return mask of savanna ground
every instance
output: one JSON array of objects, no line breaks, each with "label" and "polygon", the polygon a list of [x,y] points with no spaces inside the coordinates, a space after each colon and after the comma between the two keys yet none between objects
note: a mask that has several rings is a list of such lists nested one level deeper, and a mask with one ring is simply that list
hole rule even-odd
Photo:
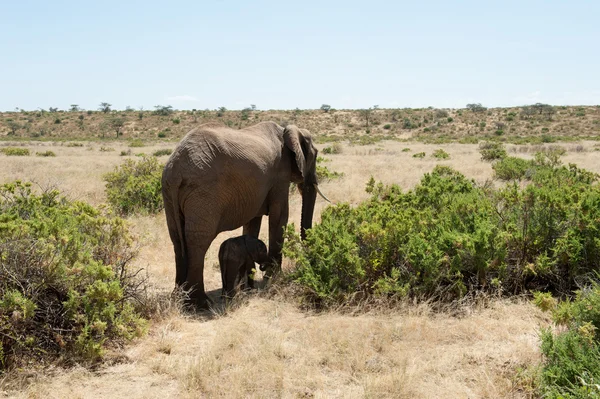
[{"label": "savanna ground", "polygon": [[[271,291],[267,294],[256,293],[243,297],[233,308],[226,311],[220,306],[205,314],[186,314],[173,307],[153,321],[148,335],[123,348],[113,348],[105,364],[92,370],[81,367],[68,369],[18,370],[0,380],[0,396],[42,398],[151,397],[309,397],[512,398],[531,397],[528,369],[540,363],[539,329],[550,324],[549,317],[530,304],[528,298],[486,298],[449,306],[447,311],[434,310],[428,303],[401,303],[391,309],[371,308],[313,313],[302,310],[292,297]],[[490,137],[510,142],[544,143],[559,137],[573,141],[556,144],[568,150],[561,160],[600,173],[600,155],[594,142],[582,140],[598,135],[599,107],[556,107],[555,114],[520,117],[517,110],[497,109],[481,113],[452,110],[376,110],[370,115],[371,133],[365,134],[365,119],[357,112],[258,112],[245,119],[242,113],[226,112],[223,123],[242,126],[262,120],[290,121],[319,133],[319,140],[325,142],[333,135],[361,137],[387,136],[408,141],[381,141],[368,145],[351,145],[349,141],[341,141],[341,153],[325,155],[327,168],[343,173],[343,178],[320,183],[322,190],[332,201],[356,204],[368,197],[365,186],[370,177],[409,189],[438,164],[448,165],[480,183],[492,177],[491,164],[481,161],[476,139]],[[122,129],[125,139],[142,138],[145,146],[131,148],[126,141],[97,141],[97,137],[110,134],[110,114],[45,113],[3,113],[2,119],[16,121],[20,127],[2,144],[30,148],[32,156],[21,157],[0,155],[0,181],[31,180],[42,186],[55,186],[72,198],[99,205],[106,201],[102,175],[123,162],[122,151],[150,154],[159,149],[171,149],[187,128],[218,116],[202,111],[163,116],[120,113],[126,120]],[[174,277],[172,248],[162,213],[155,216],[136,216],[129,219],[142,247],[135,264],[148,272],[150,290],[165,295],[172,290]],[[221,283],[217,259],[219,244],[240,231],[220,234],[208,252],[205,273],[206,289],[217,302]],[[529,158],[544,144],[507,144],[508,154]],[[293,193],[290,200],[290,221],[299,225],[301,197]],[[431,154],[441,147],[451,156],[449,160],[436,160]],[[58,139],[94,138],[76,146]],[[315,223],[327,204],[319,199],[315,211]],[[38,157],[32,154],[51,150],[57,157]],[[162,132],[163,143],[152,142]],[[425,151],[425,158],[412,157]],[[284,268],[293,267],[284,260]]]}]

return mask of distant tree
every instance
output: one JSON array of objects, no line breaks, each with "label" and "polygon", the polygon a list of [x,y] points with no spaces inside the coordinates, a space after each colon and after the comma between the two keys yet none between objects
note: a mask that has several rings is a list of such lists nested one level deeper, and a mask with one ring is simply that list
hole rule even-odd
[{"label": "distant tree", "polygon": [[21,129],[22,127],[22,125],[15,121],[11,120],[7,122],[6,123],[6,124],[9,129],[10,130],[9,135],[16,135],[17,131]]},{"label": "distant tree", "polygon": [[327,113],[331,110],[331,106],[327,104],[324,104],[319,108],[326,113]]},{"label": "distant tree", "polygon": [[191,112],[191,114],[193,117],[194,118],[193,121],[195,123],[197,122],[198,114],[198,110],[196,109],[192,109]]},{"label": "distant tree", "polygon": [[539,115],[545,115],[549,117],[550,117],[556,112],[553,106],[546,104],[541,103],[537,103],[531,106],[531,107],[535,109]]},{"label": "distant tree", "polygon": [[222,117],[227,110],[226,107],[222,106],[217,109],[217,117]]},{"label": "distant tree", "polygon": [[102,102],[99,107],[99,110],[106,114],[107,112],[108,114],[111,110],[111,108],[109,108],[113,105],[105,102]]},{"label": "distant tree", "polygon": [[484,112],[488,109],[480,104],[482,103],[471,103],[473,104],[468,104],[467,103],[466,108],[472,111],[477,113]]},{"label": "distant tree", "polygon": [[369,127],[369,122],[373,109],[371,108],[367,109],[365,109],[359,110],[359,115],[365,120],[366,124],[366,126],[365,126],[368,131]]},{"label": "distant tree", "polygon": [[81,110],[79,106],[76,104],[71,104],[70,107],[70,112],[77,112]]},{"label": "distant tree", "polygon": [[126,112],[130,112],[134,110],[133,109],[131,106],[126,106],[125,110]]},{"label": "distant tree", "polygon": [[154,107],[156,108],[155,109],[154,113],[157,115],[163,116],[167,116],[173,113],[174,111],[172,106],[168,105],[167,106],[158,105]]},{"label": "distant tree", "polygon": [[536,113],[540,114],[540,115],[542,114],[545,107],[549,106],[549,105],[541,103],[536,103],[530,106],[530,107],[536,111]]},{"label": "distant tree", "polygon": [[79,115],[78,118],[78,122],[77,120],[78,126],[79,126],[82,131],[84,127],[84,117],[85,119],[84,115]]},{"label": "distant tree", "polygon": [[521,107],[521,115],[524,119],[528,119],[532,116],[536,114],[537,111],[536,110],[533,106],[528,105],[526,106]]},{"label": "distant tree", "polygon": [[252,110],[250,109],[252,108],[244,108],[241,112],[241,120],[243,120],[244,121],[249,119],[249,115]]},{"label": "distant tree", "polygon": [[252,111],[256,111],[256,109],[257,109],[255,104],[251,104],[250,107]]},{"label": "distant tree", "polygon": [[292,112],[292,118],[295,122],[296,121],[298,117],[302,112],[303,111],[298,108],[295,108]]},{"label": "distant tree", "polygon": [[548,120],[551,120],[553,115],[557,112],[555,107],[546,104],[546,106],[543,110],[543,112],[546,116]]},{"label": "distant tree", "polygon": [[50,113],[54,113],[58,112],[58,108],[56,107],[49,107],[49,111]]},{"label": "distant tree", "polygon": [[445,110],[441,109],[437,109],[434,114],[436,118],[447,118],[448,116],[448,112]]},{"label": "distant tree", "polygon": [[379,109],[379,105],[373,105],[372,109],[373,107],[373,110],[375,110]]},{"label": "distant tree", "polygon": [[108,122],[110,128],[116,132],[116,136],[117,138],[122,134],[121,131],[125,124],[125,119],[121,117],[112,117]]}]

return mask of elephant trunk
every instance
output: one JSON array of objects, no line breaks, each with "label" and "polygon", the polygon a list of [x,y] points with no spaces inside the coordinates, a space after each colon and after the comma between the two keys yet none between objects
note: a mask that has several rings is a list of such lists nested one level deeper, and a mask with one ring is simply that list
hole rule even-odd
[{"label": "elephant trunk", "polygon": [[302,202],[301,225],[301,238],[303,241],[306,237],[306,230],[312,228],[312,221],[317,192],[316,187],[312,184],[300,184],[300,189],[302,193]]}]

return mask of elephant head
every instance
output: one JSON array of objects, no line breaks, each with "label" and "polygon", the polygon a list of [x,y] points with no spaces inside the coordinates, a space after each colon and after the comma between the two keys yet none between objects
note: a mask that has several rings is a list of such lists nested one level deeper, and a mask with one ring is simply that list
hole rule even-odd
[{"label": "elephant head", "polygon": [[246,235],[242,237],[244,237],[247,256],[249,256],[252,262],[262,265],[268,263],[270,260],[267,248],[263,241],[260,240],[251,236]]},{"label": "elephant head", "polygon": [[292,163],[292,182],[296,183],[302,196],[301,233],[301,238],[305,239],[306,235],[306,231],[312,227],[312,220],[317,192],[327,200],[323,195],[318,188],[318,182],[316,170],[317,157],[318,151],[313,144],[312,137],[308,131],[304,129],[300,129],[293,125],[285,127],[284,135],[285,146],[294,153],[295,162]]}]

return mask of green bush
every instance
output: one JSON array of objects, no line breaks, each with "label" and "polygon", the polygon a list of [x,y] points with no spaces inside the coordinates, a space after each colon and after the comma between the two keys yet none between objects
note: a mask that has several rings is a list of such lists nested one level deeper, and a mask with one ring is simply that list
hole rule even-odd
[{"label": "green bush", "polygon": [[162,131],[158,133],[157,136],[159,138],[164,138],[166,137],[166,133],[163,131]]},{"label": "green bush", "polygon": [[418,152],[420,153],[416,153],[411,156],[414,158],[424,158],[426,154],[425,152]]},{"label": "green bush", "polygon": [[322,152],[325,154],[338,154],[342,153],[343,149],[342,145],[338,142],[334,142],[331,146],[325,147]]},{"label": "green bush", "polygon": [[457,141],[461,144],[476,144],[480,141],[479,140],[477,137],[473,136],[464,136],[466,137],[462,137]]},{"label": "green bush", "polygon": [[106,346],[138,336],[144,332],[147,323],[135,312],[130,300],[139,294],[140,283],[127,265],[135,255],[130,234],[124,220],[105,214],[82,202],[68,200],[55,190],[47,190],[39,194],[32,191],[30,183],[16,182],[0,185],[0,370],[46,359],[96,360],[101,357]]},{"label": "green bush", "polygon": [[8,156],[27,156],[31,155],[29,149],[16,147],[7,147],[0,149],[0,153],[2,153]]},{"label": "green bush", "polygon": [[449,159],[450,157],[450,155],[442,149],[438,149],[434,151],[434,152],[431,156],[437,159]]},{"label": "green bush", "polygon": [[482,160],[487,161],[499,160],[506,157],[507,155],[506,151],[501,143],[489,142],[482,142],[479,146],[480,151]]},{"label": "green bush", "polygon": [[106,190],[108,201],[116,211],[123,215],[129,215],[135,213],[156,213],[163,209],[163,204],[161,190],[161,179],[163,166],[158,161],[156,157],[142,155],[142,159],[138,161],[127,158],[121,166],[116,167],[114,171],[106,174],[103,177],[106,182]]},{"label": "green bush", "polygon": [[172,150],[170,149],[162,149],[155,151],[153,154],[153,156],[157,157],[162,156],[167,156],[171,154],[172,152]]},{"label": "green bush", "polygon": [[336,179],[343,177],[343,173],[332,171],[325,166],[318,165],[322,162],[328,162],[329,160],[318,156],[316,169],[317,177],[319,182]]},{"label": "green bush", "polygon": [[47,157],[54,157],[57,155],[52,151],[48,150],[44,152],[36,152],[37,157],[38,156]]},{"label": "green bush", "polygon": [[[352,144],[354,145],[355,144],[363,146],[364,145],[370,145],[375,144],[382,140],[389,139],[389,136],[373,135],[362,135],[358,136],[355,136],[350,139]],[[342,148],[341,146],[340,144],[340,148]]]},{"label": "green bush", "polygon": [[134,139],[129,143],[129,147],[135,148],[144,147],[144,144],[142,140],[140,139]]},{"label": "green bush", "polygon": [[339,172],[329,170],[327,167],[317,165],[316,169],[317,177],[319,182],[341,178],[344,174]]},{"label": "green bush", "polygon": [[298,264],[290,278],[301,286],[308,302],[320,306],[345,303],[354,299],[408,295],[449,300],[460,298],[471,290],[517,293],[545,287],[556,292],[567,293],[576,286],[576,279],[600,268],[600,191],[596,175],[572,166],[566,167],[554,165],[546,158],[538,156],[530,184],[525,186],[515,183],[496,189],[488,185],[480,186],[449,167],[437,166],[432,173],[424,175],[419,185],[404,194],[397,185],[386,187],[371,180],[367,188],[373,198],[355,207],[345,204],[327,207],[322,214],[322,222],[311,229],[302,244],[289,230],[285,253]]},{"label": "green bush", "polygon": [[385,124],[383,127],[383,129],[387,130],[391,129],[391,124]]},{"label": "green bush", "polygon": [[533,161],[529,161],[521,158],[513,157],[505,157],[500,160],[492,165],[496,178],[503,180],[516,180],[523,179],[526,175],[527,171],[532,168],[534,164]]},{"label": "green bush", "polygon": [[590,287],[577,292],[574,301],[566,301],[551,307],[555,322],[565,327],[562,331],[555,335],[550,329],[544,330],[541,336],[542,342],[541,347],[544,358],[541,371],[540,385],[539,389],[541,396],[551,398],[584,398],[600,396],[600,286],[595,282]]}]

